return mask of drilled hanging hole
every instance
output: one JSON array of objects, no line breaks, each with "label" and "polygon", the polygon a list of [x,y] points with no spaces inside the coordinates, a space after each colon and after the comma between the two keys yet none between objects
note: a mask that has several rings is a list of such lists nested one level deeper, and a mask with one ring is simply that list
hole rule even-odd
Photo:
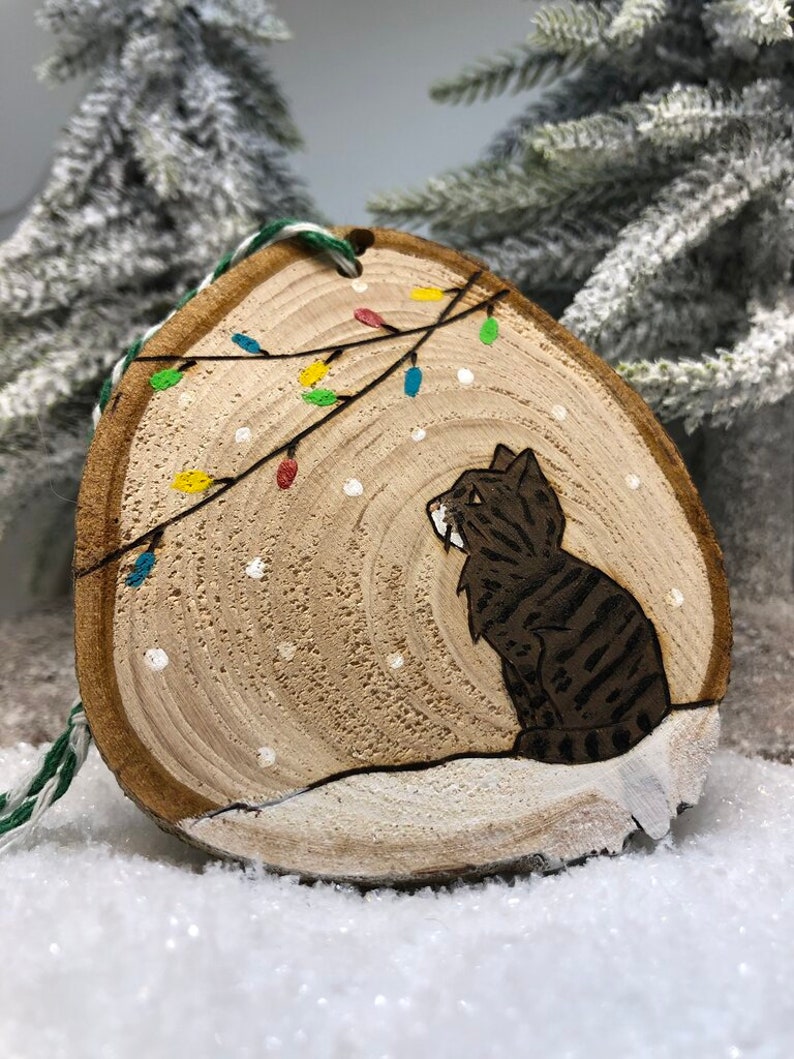
[{"label": "drilled hanging hole", "polygon": [[[356,260],[353,263],[356,273],[356,277],[361,276],[363,272],[363,267],[360,261]],[[339,265],[336,269],[338,274],[346,278],[350,278],[350,273]]]},{"label": "drilled hanging hole", "polygon": [[371,247],[375,241],[375,235],[371,230],[358,228],[352,230],[346,235],[347,240],[352,246],[357,256],[363,255],[367,249]]}]

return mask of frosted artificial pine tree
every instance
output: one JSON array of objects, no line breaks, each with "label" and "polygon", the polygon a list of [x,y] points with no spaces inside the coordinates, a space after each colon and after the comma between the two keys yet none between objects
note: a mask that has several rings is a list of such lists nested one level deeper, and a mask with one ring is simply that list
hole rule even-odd
[{"label": "frosted artificial pine tree", "polygon": [[784,0],[613,0],[577,3],[540,9],[527,42],[433,86],[434,99],[455,104],[548,84],[492,143],[482,162],[431,180],[421,191],[380,195],[372,204],[380,218],[393,223],[429,223],[434,236],[473,251],[518,284],[618,368],[664,420],[683,422],[687,432],[705,426],[686,447],[725,545],[733,583],[750,596],[792,591],[794,492],[792,466],[794,363],[794,48],[789,7]]},{"label": "frosted artificial pine tree", "polygon": [[266,0],[46,0],[39,17],[58,42],[42,73],[55,83],[87,74],[92,84],[58,145],[49,181],[12,237],[0,249],[0,524],[42,487],[76,478],[89,434],[88,412],[107,369],[142,329],[156,322],[238,239],[269,219],[312,214],[307,195],[286,164],[286,152],[301,142],[267,63],[266,45],[290,36]]}]

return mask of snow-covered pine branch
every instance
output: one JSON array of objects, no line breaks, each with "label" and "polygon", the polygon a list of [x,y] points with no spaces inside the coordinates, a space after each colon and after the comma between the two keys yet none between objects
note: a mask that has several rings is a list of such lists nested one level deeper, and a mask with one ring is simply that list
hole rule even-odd
[{"label": "snow-covered pine branch", "polygon": [[718,86],[678,85],[645,103],[645,114],[639,116],[637,131],[640,136],[655,145],[672,149],[692,148],[715,137],[735,132],[745,136],[752,133],[766,136],[791,132],[794,113],[790,106],[781,105],[784,98],[783,85],[775,80],[752,82],[740,92]]},{"label": "snow-covered pine branch", "polygon": [[537,205],[542,196],[541,190],[528,184],[522,171],[517,168],[503,170],[487,165],[481,165],[460,173],[452,173],[431,179],[423,189],[413,192],[386,193],[376,197],[371,202],[370,207],[379,218],[388,218],[393,224],[422,218],[433,219],[442,226],[465,226],[478,218],[505,213],[515,214]]},{"label": "snow-covered pine branch", "polygon": [[662,20],[670,8],[669,0],[622,0],[619,10],[610,23],[606,32],[606,37],[620,47],[627,47],[640,40],[647,30]]},{"label": "snow-covered pine branch", "polygon": [[430,96],[437,102],[460,103],[469,104],[479,100],[486,100],[509,91],[516,93],[558,76],[575,65],[571,59],[554,51],[543,51],[526,43],[513,50],[501,52],[494,56],[481,60],[475,65],[467,67],[457,75],[436,81],[431,87]]},{"label": "snow-covered pine branch", "polygon": [[[716,229],[734,218],[753,200],[765,195],[783,194],[794,178],[794,155],[785,142],[774,141],[762,148],[754,145],[741,153],[720,151],[706,156],[670,183],[641,217],[627,226],[613,250],[599,264],[562,317],[562,322],[585,341],[598,346],[601,333],[607,325],[614,330],[629,313],[633,302],[647,285],[663,281],[665,271],[684,253],[703,244]],[[601,348],[602,354],[611,359],[611,350]]]},{"label": "snow-covered pine branch", "polygon": [[596,47],[604,43],[610,23],[609,14],[600,6],[586,0],[567,7],[548,6],[540,9],[535,17],[535,30],[529,39],[531,44],[544,51],[580,57],[592,52]]},{"label": "snow-covered pine branch", "polygon": [[707,352],[700,359],[659,360],[618,363],[617,369],[642,395],[655,411],[666,419],[683,419],[685,427],[690,433],[706,419],[715,425],[730,425],[743,413],[781,400],[794,390],[794,307],[789,291],[772,308],[756,307],[752,311],[750,332],[730,350],[717,349],[716,353]]},{"label": "snow-covered pine branch", "polygon": [[768,45],[792,39],[791,12],[787,0],[713,0],[707,7],[705,18],[706,23],[724,44],[742,54],[747,54],[746,44]]},{"label": "snow-covered pine branch", "polygon": [[627,85],[623,78],[612,71],[605,72],[585,64],[576,74],[561,78],[495,135],[486,151],[487,159],[501,164],[525,157],[531,132],[542,125],[573,120],[585,115],[605,112],[611,107],[625,102],[627,98]]},{"label": "snow-covered pine branch", "polygon": [[268,64],[266,54],[261,47],[231,36],[225,36],[206,41],[206,51],[208,60],[213,66],[234,71],[238,106],[245,116],[247,126],[261,129],[267,139],[286,150],[295,150],[304,144],[301,135],[290,114],[288,103]]},{"label": "snow-covered pine branch", "polygon": [[682,356],[692,356],[692,350],[712,349],[730,343],[744,327],[745,306],[722,281],[724,270],[722,261],[705,259],[695,252],[677,260],[675,268],[665,273],[664,282],[645,286],[634,300],[630,312],[613,328],[606,326],[600,337],[600,347],[609,350],[612,361],[632,362],[644,358],[673,360]]},{"label": "snow-covered pine branch", "polygon": [[589,274],[598,262],[612,247],[625,218],[621,211],[614,211],[613,218],[600,217],[589,222],[585,219],[575,224],[556,224],[538,228],[525,235],[508,237],[494,242],[485,241],[477,245],[477,251],[497,274],[509,275],[520,285],[531,284],[536,287],[547,289],[575,289]]},{"label": "snow-covered pine branch", "polygon": [[[553,222],[563,224],[591,210],[608,211],[614,208],[617,189],[611,173],[599,167],[550,167],[541,160],[502,168],[491,162],[431,179],[420,191],[383,194],[372,199],[369,205],[379,221],[396,224],[415,222],[421,218],[433,221],[436,232],[447,238],[458,231],[478,245],[491,234],[504,237],[517,231]],[[634,185],[638,196],[650,185],[656,186],[658,179],[654,166],[635,166]]]},{"label": "snow-covered pine branch", "polygon": [[794,109],[781,105],[782,85],[777,80],[752,83],[740,93],[726,91],[717,86],[676,85],[669,91],[644,94],[637,102],[619,104],[602,113],[592,113],[574,120],[549,122],[536,126],[526,136],[527,147],[539,155],[551,166],[601,166],[626,172],[639,162],[663,162],[671,166],[678,157],[688,157],[712,140],[724,140],[729,137],[770,137],[790,132],[794,123]]},{"label": "snow-covered pine branch", "polygon": [[[51,416],[56,412],[59,419],[84,423],[81,438],[88,438],[87,415],[97,396],[97,372],[103,377],[119,356],[120,350],[134,341],[143,325],[129,320],[126,331],[119,334],[118,308],[112,301],[96,303],[78,302],[71,311],[63,315],[49,314],[0,333],[0,345],[3,351],[0,393],[0,451],[17,452],[23,448],[27,437],[37,437],[42,430],[47,435]],[[153,289],[137,293],[137,306],[144,322],[150,322],[163,313],[164,289],[159,285]],[[176,286],[164,297],[172,306],[184,291]],[[86,356],[86,334],[90,334],[93,351],[91,358]],[[42,426],[31,429],[30,421],[35,419]]]},{"label": "snow-covered pine branch", "polygon": [[564,167],[579,165],[589,166],[603,164],[613,167],[625,166],[637,157],[641,139],[638,133],[638,122],[645,114],[645,107],[639,103],[625,103],[606,112],[564,122],[555,122],[542,125],[531,131],[527,138],[527,146],[550,165]]}]

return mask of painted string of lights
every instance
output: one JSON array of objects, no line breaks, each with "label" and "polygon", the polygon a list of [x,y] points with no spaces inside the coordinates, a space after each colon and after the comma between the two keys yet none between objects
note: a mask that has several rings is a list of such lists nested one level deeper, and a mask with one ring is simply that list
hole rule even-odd
[{"label": "painted string of lights", "polygon": [[[91,737],[82,703],[78,701],[71,708],[65,729],[48,749],[38,764],[9,791],[0,795],[0,851],[30,832],[52,803],[65,794],[84,761],[91,743]],[[176,312],[245,257],[279,241],[295,238],[309,248],[324,255],[345,275],[352,277],[360,275],[360,266],[352,242],[337,237],[319,225],[287,218],[273,221],[247,236],[237,247],[225,255],[197,286],[186,293],[164,319],[152,327],[125,351],[102,386],[92,417],[94,428],[110,402],[123,376],[147,343]],[[155,533],[146,552],[139,556],[125,581],[132,586],[142,584],[155,564],[154,550],[159,539]],[[158,382],[152,381],[154,388],[166,389],[180,380],[167,371]]]},{"label": "painted string of lights", "polygon": [[[204,493],[212,486],[218,487],[186,511],[102,560],[101,566],[146,542],[124,579],[129,588],[141,587],[156,564],[156,550],[168,525],[204,505],[278,455],[284,454],[276,472],[276,485],[281,489],[291,488],[299,472],[295,455],[299,441],[406,364],[402,386],[407,397],[417,397],[423,379],[417,360],[419,350],[436,329],[485,309],[486,318],[480,329],[480,341],[490,345],[500,332],[493,307],[508,291],[502,291],[453,316],[454,308],[480,277],[475,272],[463,289],[413,288],[412,299],[431,302],[453,296],[433,324],[401,331],[390,326],[376,311],[362,307],[354,315],[359,322],[383,333],[341,346],[282,355],[304,357],[310,352],[319,358],[300,371],[298,380],[303,387],[306,402],[328,412],[298,435],[288,447],[272,452],[234,478],[215,479],[201,471],[186,472],[180,483],[189,487],[185,492]],[[78,702],[71,709],[65,729],[43,756],[37,767],[0,798],[0,851],[31,830],[52,804],[66,793],[88,752],[91,738],[82,703]],[[93,413],[94,427],[110,403],[122,378],[133,362],[151,359],[141,352],[147,343],[178,310],[247,255],[283,239],[296,238],[328,256],[342,273],[354,278],[361,273],[353,245],[312,223],[281,219],[248,236],[235,250],[226,255],[198,286],[184,296],[168,316],[146,332],[121,357],[104,383]],[[395,335],[418,338],[412,348],[357,394],[343,395],[317,384],[324,380],[332,363],[350,349]],[[185,372],[201,359],[228,359],[225,355],[182,361],[179,366],[154,373],[149,380],[153,389],[162,391],[179,384]],[[236,342],[246,359],[267,359],[268,355],[252,337],[239,335]]]},{"label": "painted string of lights", "polygon": [[[176,473],[170,487],[186,495],[200,495],[196,502],[121,545],[90,565],[76,571],[75,577],[84,577],[142,547],[125,579],[126,586],[140,588],[152,572],[157,561],[156,550],[168,528],[215,501],[229,490],[279,457],[274,483],[282,490],[291,488],[299,475],[297,453],[301,442],[403,369],[403,391],[407,397],[416,398],[421,387],[422,373],[418,360],[421,348],[436,331],[479,313],[486,313],[479,331],[480,341],[490,346],[498,337],[499,327],[494,311],[496,304],[509,293],[505,288],[459,311],[454,312],[483,274],[480,269],[472,273],[463,286],[444,290],[440,288],[413,288],[411,298],[421,301],[439,301],[450,298],[434,320],[413,328],[401,329],[390,324],[377,312],[369,308],[356,308],[352,315],[357,322],[380,333],[373,336],[311,349],[272,354],[253,336],[238,332],[231,335],[231,342],[244,352],[240,354],[207,354],[188,359],[175,355],[178,367],[157,370],[148,380],[154,390],[160,392],[179,384],[185,373],[202,361],[243,359],[251,363],[312,356],[313,360],[298,371],[297,380],[303,389],[300,395],[305,403],[324,411],[324,415],[308,424],[290,439],[275,446],[236,475],[220,477],[201,468],[190,468]],[[352,350],[395,339],[416,338],[408,350],[402,351],[392,363],[355,393],[343,394],[323,384],[333,365]],[[164,361],[167,355],[139,356],[138,361]]]}]

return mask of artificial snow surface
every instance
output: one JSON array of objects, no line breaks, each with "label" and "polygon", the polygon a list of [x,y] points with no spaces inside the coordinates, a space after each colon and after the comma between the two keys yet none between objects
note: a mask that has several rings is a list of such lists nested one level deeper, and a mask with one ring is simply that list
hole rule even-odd
[{"label": "artificial snow surface", "polygon": [[[625,1059],[791,1059],[794,1047],[794,767],[717,753],[702,802],[675,822],[672,835],[653,849],[648,842],[615,859],[598,858],[558,875],[407,894],[306,885],[215,863],[162,832],[127,800],[93,750],[72,791],[46,816],[33,845],[9,850],[0,860],[0,924],[4,977],[0,1003],[0,1059],[264,1059],[272,1055],[313,1059],[489,1059]],[[0,751],[0,774],[7,788],[32,762],[37,754],[26,746]]]}]

